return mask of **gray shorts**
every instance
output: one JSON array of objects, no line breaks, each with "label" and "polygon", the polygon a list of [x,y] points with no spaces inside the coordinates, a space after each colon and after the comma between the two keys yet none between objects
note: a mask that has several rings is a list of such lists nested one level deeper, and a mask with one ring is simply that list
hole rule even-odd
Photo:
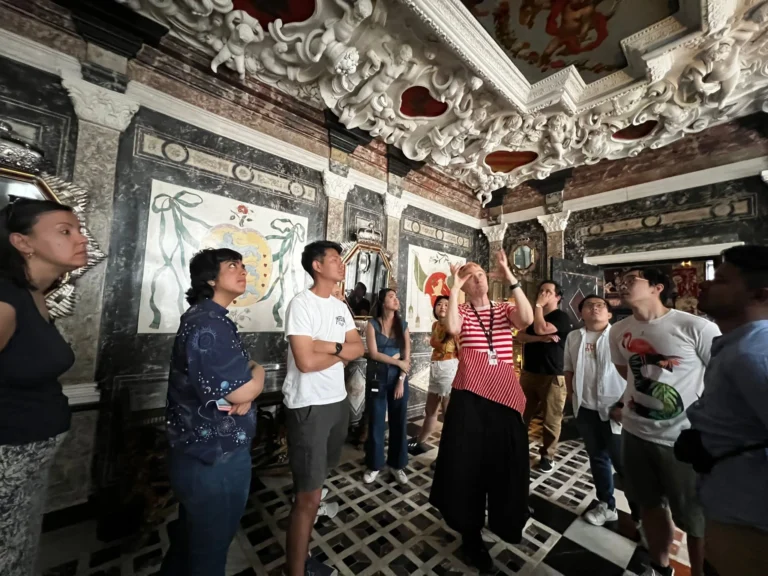
[{"label": "gray shorts", "polygon": [[341,456],[342,448],[348,434],[349,410],[348,401],[345,397],[343,401],[325,405],[316,405],[295,409],[286,408],[286,420],[289,464],[292,473],[295,492],[310,492],[321,489],[329,471],[338,465]]},{"label": "gray shorts", "polygon": [[642,508],[651,509],[668,505],[675,525],[690,536],[703,538],[705,529],[705,517],[697,495],[697,476],[691,465],[678,461],[675,457],[673,447],[653,443],[635,436],[624,429],[622,433],[622,455],[624,470],[624,479],[628,500],[637,504]]}]

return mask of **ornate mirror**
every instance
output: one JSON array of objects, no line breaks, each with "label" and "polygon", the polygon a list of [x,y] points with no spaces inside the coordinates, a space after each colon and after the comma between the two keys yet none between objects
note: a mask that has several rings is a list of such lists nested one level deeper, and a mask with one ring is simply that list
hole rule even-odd
[{"label": "ornate mirror", "polygon": [[516,271],[523,273],[532,269],[536,262],[536,252],[533,245],[527,241],[523,241],[513,247],[508,258]]},{"label": "ornate mirror", "polygon": [[391,256],[382,246],[382,234],[370,227],[361,229],[356,234],[357,241],[343,243],[343,260],[346,266],[346,276],[342,288],[352,312],[356,319],[369,319],[378,293],[382,288],[396,288],[396,280],[391,267]]},{"label": "ornate mirror", "polygon": [[86,228],[85,211],[88,200],[86,192],[77,186],[43,172],[44,159],[43,154],[14,133],[10,124],[0,121],[0,209],[21,198],[50,200],[70,206],[83,225],[83,231],[88,240],[88,264],[63,278],[57,287],[46,295],[51,318],[59,318],[73,313],[76,300],[74,280],[83,275],[86,271],[106,257]]}]

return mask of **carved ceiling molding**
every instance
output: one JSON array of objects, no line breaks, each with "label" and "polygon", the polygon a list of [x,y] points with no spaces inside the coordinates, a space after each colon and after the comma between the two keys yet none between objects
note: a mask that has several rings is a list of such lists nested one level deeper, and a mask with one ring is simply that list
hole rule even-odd
[{"label": "carved ceiling molding", "polygon": [[[758,111],[768,111],[768,0],[680,0],[680,12],[622,40],[621,46],[629,66],[587,85],[574,66],[569,66],[531,85],[502,49],[458,0],[317,0],[314,15],[304,22],[283,24],[279,19],[265,27],[244,10],[234,10],[232,0],[118,0],[172,28],[173,33],[188,43],[212,54],[211,70],[226,67],[333,111],[348,129],[360,128],[396,147],[410,160],[428,162],[475,190],[483,205],[490,201],[493,191],[535,178],[542,179],[565,168],[634,156],[648,148],[656,149],[703,129]],[[444,111],[435,116],[407,116],[401,104],[405,91],[416,86]]]}]

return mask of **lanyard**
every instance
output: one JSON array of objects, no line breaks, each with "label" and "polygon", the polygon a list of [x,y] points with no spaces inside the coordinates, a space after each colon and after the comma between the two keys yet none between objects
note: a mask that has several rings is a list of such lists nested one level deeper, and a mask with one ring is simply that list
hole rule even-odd
[{"label": "lanyard", "polygon": [[493,335],[494,313],[493,305],[491,302],[490,309],[490,327],[487,331],[474,305],[470,304],[470,305],[485,336],[488,343],[489,349],[493,353],[493,346],[492,339]]}]

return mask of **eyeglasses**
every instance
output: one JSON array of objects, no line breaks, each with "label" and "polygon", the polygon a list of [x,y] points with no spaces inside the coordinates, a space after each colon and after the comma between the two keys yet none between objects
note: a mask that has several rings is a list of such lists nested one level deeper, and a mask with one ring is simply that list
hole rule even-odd
[{"label": "eyeglasses", "polygon": [[583,308],[587,309],[596,310],[605,310],[607,307],[605,303],[603,302],[596,302],[592,303],[588,303],[583,306]]},{"label": "eyeglasses", "polygon": [[635,275],[627,276],[618,281],[618,285],[623,285],[629,287],[633,285],[638,280],[642,281],[649,282],[648,280]]}]

